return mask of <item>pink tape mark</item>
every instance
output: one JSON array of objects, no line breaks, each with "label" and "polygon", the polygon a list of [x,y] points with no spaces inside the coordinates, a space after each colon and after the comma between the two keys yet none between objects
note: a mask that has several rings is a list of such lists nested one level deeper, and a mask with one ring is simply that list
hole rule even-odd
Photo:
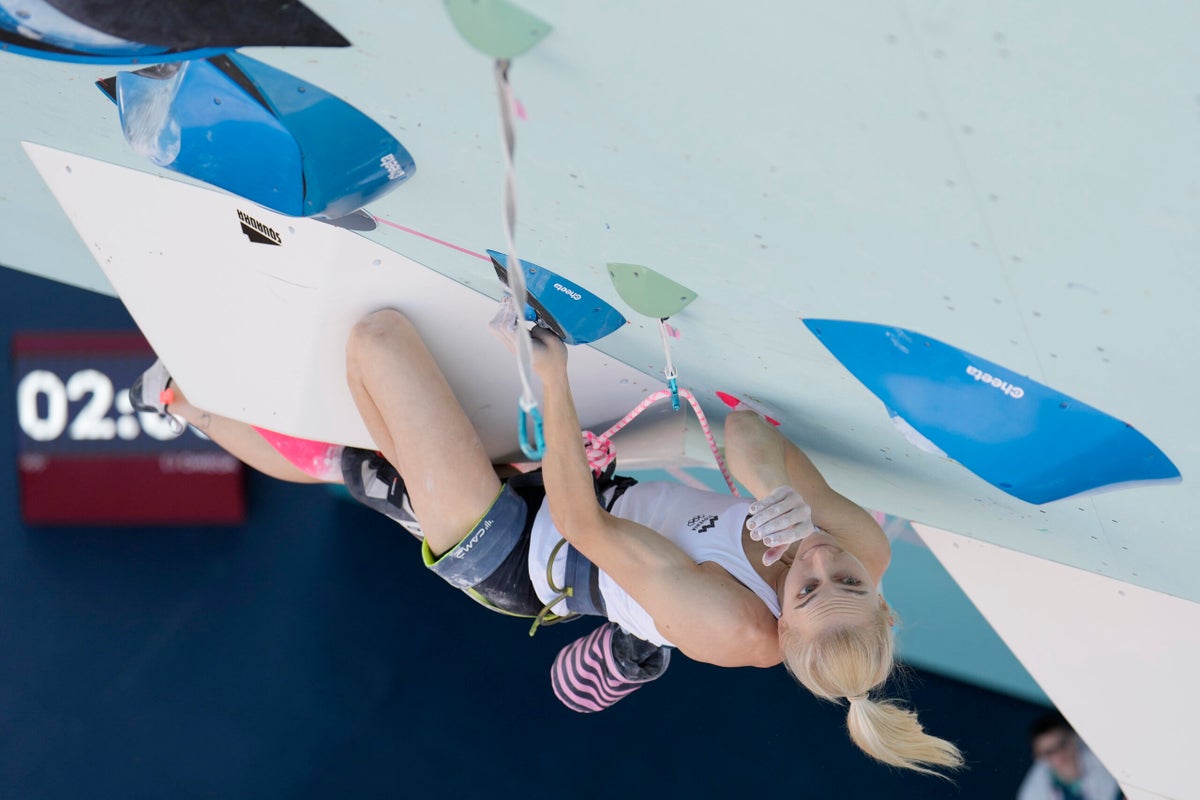
[{"label": "pink tape mark", "polygon": [[489,257],[483,254],[468,249],[447,241],[399,224],[378,216],[372,215],[376,221],[385,225],[422,238],[484,261],[490,261]]},{"label": "pink tape mark", "polygon": [[718,398],[733,410],[749,410],[760,415],[764,419],[773,426],[778,427],[782,424],[780,421],[764,413],[759,409],[743,401],[739,398],[735,396],[722,391],[716,391],[715,393]]},{"label": "pink tape mark", "polygon": [[662,323],[667,335],[677,340],[681,340],[681,333],[676,329],[672,327],[669,323],[664,320]]},{"label": "pink tape mark", "polygon": [[526,110],[524,106],[519,99],[514,96],[512,99],[513,104],[513,108],[518,118],[523,121],[527,121],[528,118]]},{"label": "pink tape mark", "polygon": [[340,446],[327,443],[293,437],[258,427],[252,426],[277,452],[299,469],[309,475],[319,479],[328,480],[340,470],[340,464],[333,464],[335,459],[339,460]]}]

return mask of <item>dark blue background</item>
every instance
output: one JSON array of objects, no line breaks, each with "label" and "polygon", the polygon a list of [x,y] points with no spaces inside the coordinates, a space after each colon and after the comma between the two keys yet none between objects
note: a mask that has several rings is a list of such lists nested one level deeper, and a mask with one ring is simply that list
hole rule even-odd
[{"label": "dark blue background", "polygon": [[[513,797],[546,798],[797,796],[801,797],[1012,798],[1029,761],[1025,730],[1038,707],[915,670],[898,690],[916,706],[927,729],[960,743],[972,765],[953,784],[880,767],[859,754],[844,734],[844,710],[812,699],[781,670],[720,670],[677,657],[665,677],[600,715],[577,715],[556,704],[546,672],[559,646],[590,629],[587,621],[545,629],[531,640],[526,623],[486,612],[423,570],[414,540],[385,519],[317,487],[289,485],[250,475],[248,524],[234,528],[24,528],[17,505],[14,397],[9,389],[0,402],[0,514],[0,798],[146,798]],[[130,330],[134,325],[117,301],[0,268],[0,335],[7,344],[13,330]],[[0,386],[12,387],[11,357],[5,352]]]}]

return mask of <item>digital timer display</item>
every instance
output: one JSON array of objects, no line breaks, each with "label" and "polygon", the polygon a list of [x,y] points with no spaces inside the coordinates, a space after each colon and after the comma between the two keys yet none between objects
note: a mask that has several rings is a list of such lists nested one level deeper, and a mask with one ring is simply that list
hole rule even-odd
[{"label": "digital timer display", "polygon": [[[53,442],[64,436],[72,442],[86,441],[135,440],[144,433],[156,441],[171,441],[180,435],[183,428],[156,414],[135,411],[126,387],[117,392],[109,375],[93,367],[74,372],[65,380],[54,371],[34,368],[19,379],[16,389],[16,408],[19,428],[26,437],[40,443]],[[71,403],[81,403],[77,411],[71,418]],[[115,419],[108,415],[115,408],[117,415]]]},{"label": "digital timer display", "polygon": [[244,517],[241,463],[185,424],[133,409],[128,388],[155,357],[142,336],[136,333],[48,334],[19,334],[12,340],[18,455],[23,517],[31,524],[194,523],[240,522]]}]

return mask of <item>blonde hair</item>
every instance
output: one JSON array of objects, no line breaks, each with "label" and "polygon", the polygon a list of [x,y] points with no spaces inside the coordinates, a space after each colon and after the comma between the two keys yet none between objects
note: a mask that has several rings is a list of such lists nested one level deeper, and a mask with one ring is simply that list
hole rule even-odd
[{"label": "blonde hair", "polygon": [[963,766],[963,756],[953,743],[925,733],[914,712],[891,700],[867,698],[868,692],[884,683],[894,667],[894,646],[891,628],[892,612],[883,604],[867,624],[836,628],[811,637],[802,637],[780,624],[780,641],[785,664],[793,677],[819,698],[833,702],[850,697],[847,725],[853,742],[870,757],[887,764],[943,777],[934,767],[953,769]]}]

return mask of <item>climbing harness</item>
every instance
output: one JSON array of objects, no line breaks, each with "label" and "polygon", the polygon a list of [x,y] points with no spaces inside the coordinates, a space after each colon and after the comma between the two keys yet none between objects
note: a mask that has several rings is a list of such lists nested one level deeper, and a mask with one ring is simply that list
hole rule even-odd
[{"label": "climbing harness", "polygon": [[[573,620],[585,615],[606,616],[604,601],[599,588],[599,572],[597,567],[575,548],[568,549],[564,569],[564,586],[559,586],[554,579],[553,570],[558,555],[568,541],[561,537],[547,559],[546,574],[547,584],[555,594],[534,619],[528,635],[533,636],[540,626]],[[638,481],[634,478],[615,475],[615,463],[610,460],[607,466],[593,475],[593,486],[597,501],[606,511],[611,511],[618,498]],[[536,483],[541,480],[540,470],[511,479],[510,482]],[[552,610],[563,601],[566,607],[566,614],[557,614]]]},{"label": "climbing harness", "polygon": [[[600,435],[585,430],[581,434],[589,465],[593,473],[598,501],[610,512],[619,496],[636,483],[635,479],[615,475],[615,449],[611,438],[653,404],[672,395],[672,390],[662,389],[648,396],[618,422]],[[581,584],[595,589],[594,581],[579,578],[587,572],[572,565],[573,555],[583,559],[574,549],[569,550],[565,586],[559,587],[554,580],[552,571],[558,552],[568,543],[563,539],[556,544],[549,557],[547,565],[547,581],[555,596],[543,608],[532,624],[530,631],[531,637],[540,626],[575,618],[578,613],[569,611],[567,615],[555,616],[551,610],[561,602],[566,601],[569,609],[571,599],[576,597],[575,587]],[[689,389],[681,389],[677,394],[689,402],[695,413],[718,466],[733,496],[741,496],[720,453],[703,410]],[[616,488],[606,501],[603,496],[612,487]],[[589,563],[587,567],[596,568]]]}]

